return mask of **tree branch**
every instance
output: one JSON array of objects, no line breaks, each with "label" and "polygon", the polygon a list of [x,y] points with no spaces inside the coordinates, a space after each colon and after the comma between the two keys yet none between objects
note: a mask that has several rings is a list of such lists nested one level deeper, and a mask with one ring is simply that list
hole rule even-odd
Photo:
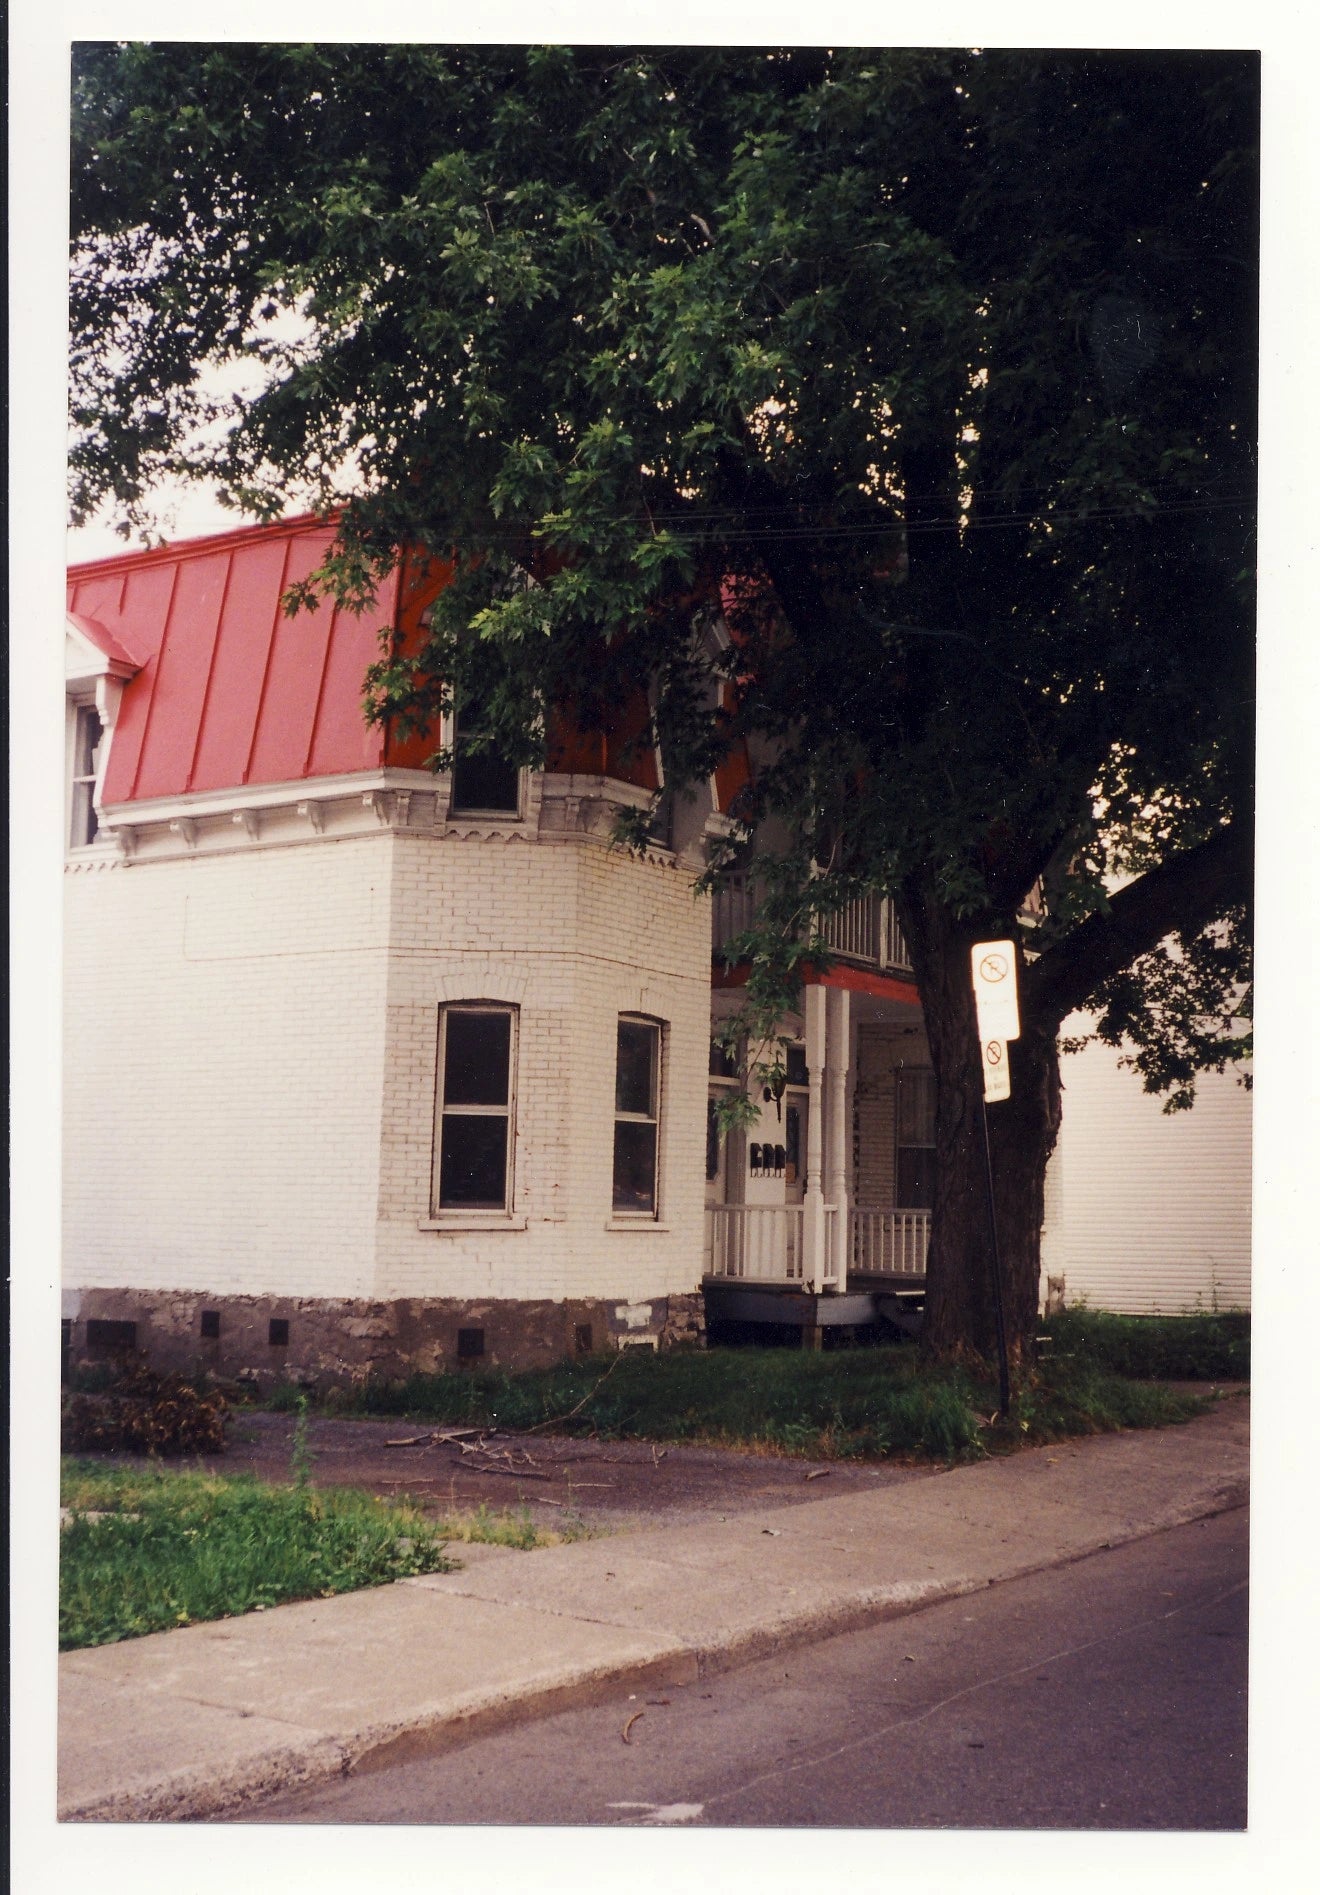
[{"label": "tree branch", "polygon": [[1170,933],[1200,928],[1236,905],[1251,901],[1254,840],[1249,825],[1240,820],[1220,830],[1208,840],[1154,868],[1113,896],[1107,914],[1095,913],[1025,971],[1024,996],[1031,1018],[1042,1026],[1056,1028],[1068,1014],[1084,1005],[1106,981],[1130,965],[1135,958],[1154,949]]}]

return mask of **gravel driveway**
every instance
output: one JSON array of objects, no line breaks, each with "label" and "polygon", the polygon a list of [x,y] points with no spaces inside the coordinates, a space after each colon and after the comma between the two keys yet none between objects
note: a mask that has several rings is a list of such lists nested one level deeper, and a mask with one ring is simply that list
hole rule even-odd
[{"label": "gravel driveway", "polygon": [[[574,1516],[592,1527],[621,1528],[653,1520],[684,1524],[729,1514],[937,1475],[939,1468],[881,1463],[823,1462],[729,1449],[503,1433],[450,1439],[444,1425],[388,1420],[311,1417],[307,1423],[313,1485],[358,1485],[386,1498],[406,1494],[432,1509],[527,1506],[537,1523],[550,1528]],[[227,1453],[186,1460],[219,1472],[250,1472],[270,1481],[290,1480],[294,1419],[290,1415],[238,1411],[232,1419]]]}]

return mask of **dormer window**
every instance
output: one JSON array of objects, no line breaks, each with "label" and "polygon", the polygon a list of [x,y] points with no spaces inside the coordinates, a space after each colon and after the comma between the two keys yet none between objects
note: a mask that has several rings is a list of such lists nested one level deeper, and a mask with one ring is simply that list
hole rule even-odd
[{"label": "dormer window", "polygon": [[450,809],[455,813],[517,815],[520,810],[521,773],[518,766],[510,762],[493,748],[465,749],[462,740],[466,733],[480,727],[482,720],[479,701],[469,694],[454,722],[454,758]]},{"label": "dormer window", "polygon": [[74,717],[69,845],[74,848],[86,847],[96,840],[98,829],[95,801],[96,783],[100,749],[104,730],[95,705],[85,704],[76,707]]},{"label": "dormer window", "polygon": [[98,791],[104,779],[110,741],[125,686],[140,671],[139,663],[114,635],[97,621],[66,611],[65,640],[67,841],[69,849],[78,850],[110,840],[101,830],[96,808]]}]

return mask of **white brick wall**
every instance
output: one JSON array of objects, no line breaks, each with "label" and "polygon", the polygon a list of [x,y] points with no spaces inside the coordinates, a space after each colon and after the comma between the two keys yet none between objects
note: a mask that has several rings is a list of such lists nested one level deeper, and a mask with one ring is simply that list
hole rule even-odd
[{"label": "white brick wall", "polygon": [[66,875],[65,1144],[65,1280],[72,1285],[210,1289],[217,1292],[358,1295],[369,1292],[378,1167],[388,923],[388,849],[385,837],[103,868]]},{"label": "white brick wall", "polygon": [[[554,1298],[600,1295],[631,1301],[697,1287],[701,1272],[705,1077],[709,1011],[709,909],[692,898],[690,876],[667,862],[636,862],[586,837],[535,841],[524,834],[446,837],[384,829],[366,835],[75,869],[66,876],[65,1284],[316,1296]],[[515,1207],[524,1229],[428,1231],[438,1008],[446,999],[503,999],[520,1007]],[[615,1023],[623,1010],[665,1021],[659,1225],[610,1230]]]},{"label": "white brick wall", "polygon": [[[382,1167],[377,1296],[614,1297],[630,1300],[697,1288],[701,1271],[705,1100],[709,1010],[709,910],[692,896],[690,876],[667,863],[634,861],[593,841],[484,837],[435,841],[403,834],[396,848],[390,975],[386,1137]],[[442,1003],[468,999],[502,1000],[519,1006],[514,1214],[527,1220],[526,1231],[419,1230],[430,1192],[437,1014]],[[610,1230],[616,1025],[620,1012],[642,1012],[665,1022],[659,1220]]]}]

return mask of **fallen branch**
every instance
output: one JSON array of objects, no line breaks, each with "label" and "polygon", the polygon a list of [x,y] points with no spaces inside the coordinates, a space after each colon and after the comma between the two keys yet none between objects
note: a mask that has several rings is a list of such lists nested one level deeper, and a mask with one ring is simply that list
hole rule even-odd
[{"label": "fallen branch", "polygon": [[529,1478],[540,1481],[548,1481],[554,1478],[551,1474],[522,1467],[508,1467],[497,1464],[476,1464],[469,1462],[464,1465],[466,1470],[478,1475],[487,1474],[494,1474],[523,1479]]},{"label": "fallen branch", "polygon": [[382,1444],[386,1447],[406,1447],[418,1445],[441,1445],[453,1441],[461,1443],[468,1437],[480,1435],[481,1430],[474,1427],[465,1427],[430,1431],[426,1433],[411,1437],[388,1439]]},{"label": "fallen branch", "polygon": [[622,1731],[622,1741],[626,1744],[631,1744],[630,1732],[635,1723],[644,1717],[645,1713],[644,1710],[635,1713],[629,1718]]},{"label": "fallen branch", "polygon": [[616,1355],[600,1378],[582,1399],[563,1415],[548,1418],[540,1423],[515,1432],[525,1435],[535,1434],[545,1428],[559,1425],[576,1416],[595,1396],[603,1385],[615,1371],[623,1357],[623,1353],[621,1349]]}]

